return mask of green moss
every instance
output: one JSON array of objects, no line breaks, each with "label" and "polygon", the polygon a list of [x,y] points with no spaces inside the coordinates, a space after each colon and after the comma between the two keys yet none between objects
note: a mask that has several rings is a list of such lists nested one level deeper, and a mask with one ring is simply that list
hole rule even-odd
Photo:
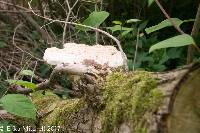
[{"label": "green moss", "polygon": [[38,112],[41,116],[39,126],[60,126],[61,128],[61,130],[65,130],[66,128],[71,126],[73,119],[74,118],[76,117],[76,113],[84,106],[84,101],[81,99],[71,99],[63,100],[51,92],[46,92],[45,96],[40,93],[42,92],[38,92],[33,94],[33,101],[35,104],[38,110]]},{"label": "green moss", "polygon": [[51,113],[49,113],[47,117],[42,118],[41,123],[41,125],[56,126],[54,125],[61,126],[62,129],[67,128],[64,126],[68,126],[71,124],[67,122],[72,122],[72,119],[70,118],[74,118],[74,116],[78,111],[79,113],[79,111],[82,106],[80,99],[71,99],[69,100],[65,100],[55,103],[52,104],[53,109]]},{"label": "green moss", "polygon": [[143,129],[146,127],[143,127],[145,120],[144,116],[149,113],[154,112],[160,104],[162,99],[162,94],[156,88],[156,82],[151,76],[148,72],[140,71],[137,71],[133,72],[125,73],[119,72],[115,72],[107,76],[103,96],[103,104],[105,105],[105,109],[102,112],[101,116],[102,124],[102,128],[103,126],[102,132],[114,132],[114,131],[121,123],[126,122],[133,124],[133,128],[132,126],[134,132],[140,132],[142,128]]},{"label": "green moss", "polygon": [[33,102],[36,106],[36,107],[38,110],[43,109],[49,106],[56,101],[62,100],[58,97],[58,96],[50,91],[45,91],[45,95],[44,96],[43,91],[39,91],[32,93],[32,98]]}]

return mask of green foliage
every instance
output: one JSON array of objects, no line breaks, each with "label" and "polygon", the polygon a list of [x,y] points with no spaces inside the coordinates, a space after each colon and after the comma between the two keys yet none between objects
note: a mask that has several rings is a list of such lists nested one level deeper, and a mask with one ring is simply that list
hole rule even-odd
[{"label": "green foliage", "polygon": [[130,19],[125,22],[130,23],[136,23],[142,21],[138,19]]},{"label": "green foliage", "polygon": [[122,22],[120,21],[113,21],[111,22],[117,25],[122,25]]},{"label": "green foliage", "polygon": [[34,83],[22,80],[18,80],[8,79],[10,80],[6,80],[9,84],[13,84],[23,86],[26,88],[30,89],[35,90],[35,88],[38,86]]},{"label": "green foliage", "polygon": [[[91,13],[88,18],[84,20],[82,24],[85,25],[93,27],[97,27],[101,25],[99,24],[102,24],[106,19],[109,15],[109,13],[105,11],[103,11],[97,12],[95,11]],[[88,28],[86,28],[78,26],[77,28],[80,30],[86,31],[90,29]]]},{"label": "green foliage", "polygon": [[121,31],[122,36],[124,36],[132,31],[134,29],[130,28],[124,27],[120,25],[116,25],[112,27],[108,27],[106,28],[112,31],[112,33],[119,31],[120,33]]},{"label": "green foliage", "polygon": [[148,6],[151,6],[155,0],[148,0]]},{"label": "green foliage", "polygon": [[179,26],[185,22],[189,22],[194,20],[190,19],[191,20],[185,20],[183,21],[177,18],[171,18],[171,21],[168,19],[167,19],[156,25],[145,29],[146,33],[149,34],[156,31],[164,28],[167,27],[173,26],[174,25],[170,22],[173,21],[178,27],[181,27]]},{"label": "green foliage", "polygon": [[33,76],[34,74],[34,72],[30,70],[23,70],[18,74],[28,76]]},{"label": "green foliage", "polygon": [[168,39],[160,42],[152,46],[151,46],[149,51],[150,53],[155,50],[164,48],[175,47],[179,47],[188,45],[195,44],[194,40],[193,39],[190,35],[185,34],[183,35],[179,35]]},{"label": "green foliage", "polygon": [[10,113],[17,116],[28,118],[34,119],[35,121],[36,117],[36,111],[35,107],[29,98],[23,95],[19,94],[9,94],[5,95],[2,99],[1,97],[0,102],[2,105],[3,109],[4,109]]}]

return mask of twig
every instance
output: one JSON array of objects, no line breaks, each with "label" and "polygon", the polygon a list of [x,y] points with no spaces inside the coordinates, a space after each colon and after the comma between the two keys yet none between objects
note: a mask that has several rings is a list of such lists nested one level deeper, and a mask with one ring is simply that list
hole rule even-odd
[{"label": "twig", "polygon": [[[15,119],[13,115],[9,114],[6,110],[0,110],[0,120],[14,120]],[[1,127],[1,129],[2,129],[2,128]]]},{"label": "twig", "polygon": [[[68,7],[68,11],[67,16],[65,20],[65,22],[68,22],[69,20],[69,18],[74,7],[75,7],[79,0],[76,0],[72,7],[70,7],[69,2],[70,1],[66,0],[67,5]],[[66,33],[67,24],[68,23],[65,23],[63,31],[63,36],[62,43],[64,46]]]},{"label": "twig", "polygon": [[139,32],[140,32],[139,27],[137,33],[136,47],[134,59],[133,66],[133,70],[134,72],[135,68],[137,57],[138,50],[139,40],[139,35],[140,37]]},{"label": "twig", "polygon": [[35,71],[37,66],[37,61],[35,61],[35,65],[33,71],[33,75],[31,77],[31,83],[34,76]]},{"label": "twig", "polygon": [[36,57],[30,53],[26,51],[25,51],[19,47],[15,44],[15,37],[17,29],[21,26],[23,25],[21,24],[19,24],[14,30],[13,39],[12,37],[13,44],[16,48],[23,52],[24,52],[34,58],[40,61],[44,62],[45,61]]},{"label": "twig", "polygon": [[18,7],[16,8],[24,9],[22,10],[33,12],[31,10],[21,6],[17,5],[16,5],[12,3],[1,1],[0,2],[0,3],[8,5]]},{"label": "twig", "polygon": [[178,32],[182,34],[186,34],[180,29],[181,28],[177,26],[173,19],[171,19],[171,18],[165,10],[158,0],[155,0],[156,3],[162,12],[165,16],[171,23]]},{"label": "twig", "polygon": [[[97,45],[99,42],[99,32],[97,31],[95,31],[96,36],[95,34],[96,42]],[[98,7],[99,1],[97,0],[95,0],[95,12],[99,11]],[[97,27],[95,28],[100,28],[98,27]]]}]

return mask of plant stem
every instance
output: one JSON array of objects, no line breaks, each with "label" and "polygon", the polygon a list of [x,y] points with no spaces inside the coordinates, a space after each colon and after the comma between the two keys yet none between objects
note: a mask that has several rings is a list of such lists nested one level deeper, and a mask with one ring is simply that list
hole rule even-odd
[{"label": "plant stem", "polygon": [[[195,20],[191,34],[191,35],[195,40],[197,37],[198,33],[200,29],[200,3],[198,9]],[[187,60],[187,64],[192,63],[193,59],[193,49],[194,49],[193,45],[191,45],[188,47]]]},{"label": "plant stem", "polygon": [[133,72],[135,70],[135,66],[137,58],[138,49],[139,41],[139,33],[140,31],[138,27],[137,34],[137,38],[136,43],[135,52],[133,64]]}]

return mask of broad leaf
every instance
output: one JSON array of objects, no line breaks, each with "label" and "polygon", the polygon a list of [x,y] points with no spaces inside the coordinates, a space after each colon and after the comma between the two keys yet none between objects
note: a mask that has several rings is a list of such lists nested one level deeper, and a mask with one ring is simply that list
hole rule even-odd
[{"label": "broad leaf", "polygon": [[[145,29],[146,33],[149,34],[158,30],[162,29],[166,27],[173,26],[171,22],[169,22],[171,21],[167,19],[165,20],[160,23],[156,25]],[[176,25],[179,26],[185,21],[183,21],[177,18],[171,18],[172,21],[175,22]]]},{"label": "broad leaf", "polygon": [[113,33],[117,31],[122,31],[120,30],[125,31],[130,31],[134,29],[131,28],[123,27],[119,25],[116,25],[112,27],[108,27],[106,28],[112,31],[112,33]]},{"label": "broad leaf", "polygon": [[31,82],[20,80],[16,80],[8,79],[10,80],[6,80],[9,84],[13,84],[26,87],[27,88],[34,90],[37,86],[35,86],[37,85]]},{"label": "broad leaf", "polygon": [[[109,15],[109,13],[105,11],[102,11],[98,12],[92,12],[86,20],[84,20],[82,24],[85,25],[93,27],[97,27],[101,25],[99,24],[102,24]],[[86,31],[90,29],[88,28],[86,28],[78,26],[77,28],[80,30]]]},{"label": "broad leaf", "polygon": [[23,70],[19,73],[20,75],[33,76],[34,74],[34,72],[30,70]]},{"label": "broad leaf", "polygon": [[2,102],[2,107],[7,111],[12,114],[17,116],[29,118],[34,119],[36,119],[36,109],[35,107],[29,98],[23,95],[19,94],[9,94],[5,95],[2,99],[0,99],[1,104]]},{"label": "broad leaf", "polygon": [[136,19],[130,19],[126,21],[128,22],[126,23],[133,23],[140,22],[142,20]]},{"label": "broad leaf", "polygon": [[115,21],[111,22],[117,25],[122,25],[122,22],[120,21]]},{"label": "broad leaf", "polygon": [[131,28],[123,27],[119,25],[116,25],[112,27],[108,27],[106,28],[112,31],[112,33],[113,33],[117,31],[122,31],[122,36],[126,35],[127,34],[133,30],[133,28]]},{"label": "broad leaf", "polygon": [[192,44],[196,44],[195,43],[193,39],[190,35],[184,34],[185,35],[180,35],[167,39],[156,44],[150,47],[149,53],[155,50],[164,48],[175,47],[179,47],[188,45]]}]

